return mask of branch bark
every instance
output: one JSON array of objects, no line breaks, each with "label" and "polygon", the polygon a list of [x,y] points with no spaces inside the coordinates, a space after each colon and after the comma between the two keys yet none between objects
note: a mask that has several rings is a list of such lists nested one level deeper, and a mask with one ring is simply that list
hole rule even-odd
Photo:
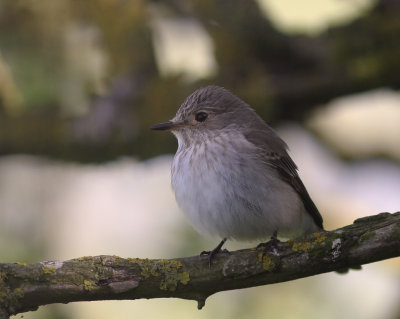
[{"label": "branch bark", "polygon": [[111,300],[170,297],[197,300],[199,310],[204,306],[207,297],[217,292],[282,282],[361,265],[377,261],[400,256],[400,212],[392,214],[384,213],[359,219],[351,225],[331,231],[326,231],[279,243],[276,250],[263,254],[262,250],[253,248],[218,254],[210,269],[206,258],[193,257],[170,259],[154,259],[122,258],[114,256],[83,257],[66,261],[45,261],[33,264],[11,263],[0,264],[0,318],[6,318],[10,315],[37,309],[41,305],[56,303],[66,303],[74,301]]}]

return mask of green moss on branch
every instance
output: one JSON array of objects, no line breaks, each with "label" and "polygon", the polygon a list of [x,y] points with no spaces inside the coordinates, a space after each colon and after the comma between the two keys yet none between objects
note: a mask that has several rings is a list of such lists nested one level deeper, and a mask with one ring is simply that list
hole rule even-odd
[{"label": "green moss on branch", "polygon": [[286,281],[400,256],[400,213],[390,214],[385,213],[356,220],[354,224],[332,231],[326,231],[279,243],[275,251],[265,253],[259,249],[246,249],[217,255],[209,269],[207,258],[192,257],[172,259],[155,259],[123,258],[116,256],[83,257],[67,261],[49,261],[33,264],[9,263],[0,264],[0,319],[6,318],[10,315],[36,309],[40,305],[90,300],[113,300],[168,297],[173,297],[196,300],[199,308],[203,307],[207,297],[219,291],[243,288]]}]

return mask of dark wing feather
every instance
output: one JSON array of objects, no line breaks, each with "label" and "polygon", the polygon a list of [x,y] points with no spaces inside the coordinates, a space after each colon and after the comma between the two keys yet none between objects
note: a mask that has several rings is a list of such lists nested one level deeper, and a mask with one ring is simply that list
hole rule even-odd
[{"label": "dark wing feather", "polygon": [[282,156],[273,156],[271,162],[277,169],[282,178],[290,184],[295,190],[299,195],[307,211],[312,217],[317,226],[323,229],[323,219],[316,206],[309,195],[306,189],[297,172],[297,166],[293,161],[287,153],[286,155]]},{"label": "dark wing feather", "polygon": [[298,174],[296,165],[286,151],[287,146],[274,131],[264,123],[262,123],[262,129],[258,130],[249,130],[245,135],[246,139],[260,148],[266,163],[275,167],[282,178],[284,180],[298,193],[307,211],[312,217],[316,225],[322,229],[323,229],[323,219],[316,206],[312,200]]}]

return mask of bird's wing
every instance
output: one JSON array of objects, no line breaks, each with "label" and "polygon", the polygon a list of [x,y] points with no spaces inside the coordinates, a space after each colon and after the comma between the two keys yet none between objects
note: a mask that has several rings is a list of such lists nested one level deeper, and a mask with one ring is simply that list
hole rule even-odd
[{"label": "bird's wing", "polygon": [[296,165],[287,152],[287,146],[286,145],[273,130],[268,127],[269,132],[265,130],[265,126],[262,130],[257,131],[255,130],[249,131],[245,136],[247,140],[258,147],[259,147],[266,164],[275,167],[282,178],[284,180],[298,193],[307,211],[312,217],[316,225],[322,229],[323,229],[323,219],[316,206],[312,200],[298,174]]}]

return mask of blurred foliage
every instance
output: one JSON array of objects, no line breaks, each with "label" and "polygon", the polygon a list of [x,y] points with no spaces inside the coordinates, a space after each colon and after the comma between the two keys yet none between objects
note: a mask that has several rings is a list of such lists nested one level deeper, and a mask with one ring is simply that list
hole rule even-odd
[{"label": "blurred foliage", "polygon": [[[188,94],[201,85],[216,84],[226,87],[248,102],[269,122],[277,122],[283,119],[302,120],[311,109],[340,95],[369,89],[379,86],[399,88],[400,53],[399,22],[400,5],[396,1],[382,0],[370,11],[348,25],[332,28],[316,37],[284,34],[278,31],[262,13],[254,0],[188,0],[146,1],[105,0],[91,1],[63,0],[0,0],[0,154],[19,153],[41,154],[71,160],[98,162],[125,155],[145,158],[164,152],[173,152],[177,142],[167,134],[156,134],[147,130],[150,124],[170,119]],[[160,77],[154,49],[156,38],[154,28],[154,20],[160,18],[194,20],[203,27],[209,35],[214,46],[214,55],[218,68],[214,75],[189,82],[182,73]]]}]

